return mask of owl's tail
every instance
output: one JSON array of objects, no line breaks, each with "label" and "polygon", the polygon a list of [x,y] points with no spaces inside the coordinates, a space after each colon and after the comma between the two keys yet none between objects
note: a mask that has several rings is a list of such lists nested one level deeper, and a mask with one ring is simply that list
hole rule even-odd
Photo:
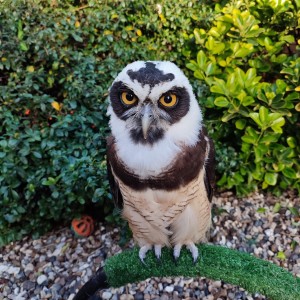
[{"label": "owl's tail", "polygon": [[72,300],[96,300],[101,298],[95,296],[94,295],[99,289],[103,289],[108,288],[110,287],[107,281],[107,277],[102,267],[97,270],[95,274],[89,281],[85,283]]}]

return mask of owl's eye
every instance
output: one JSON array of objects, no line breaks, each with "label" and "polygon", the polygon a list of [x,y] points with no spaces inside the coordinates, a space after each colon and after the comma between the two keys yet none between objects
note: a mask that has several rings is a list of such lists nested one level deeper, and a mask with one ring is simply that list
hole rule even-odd
[{"label": "owl's eye", "polygon": [[136,103],[138,99],[137,98],[134,94],[135,93],[133,93],[129,91],[124,91],[123,93],[122,91],[121,98],[122,102],[126,105],[132,105]]},{"label": "owl's eye", "polygon": [[163,95],[159,100],[160,104],[164,106],[164,107],[168,107],[169,108],[174,107],[177,103],[177,97],[176,95],[172,93],[170,93]]}]

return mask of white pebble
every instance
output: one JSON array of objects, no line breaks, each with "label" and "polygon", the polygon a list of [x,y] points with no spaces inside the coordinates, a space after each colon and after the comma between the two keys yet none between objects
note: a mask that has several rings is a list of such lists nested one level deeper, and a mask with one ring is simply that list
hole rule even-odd
[{"label": "white pebble", "polygon": [[166,285],[165,290],[167,293],[172,293],[174,291],[174,287],[172,286],[167,286]]},{"label": "white pebble", "polygon": [[37,278],[37,283],[40,285],[44,283],[47,279],[47,276],[43,274],[41,275]]},{"label": "white pebble", "polygon": [[112,293],[108,291],[105,291],[104,293],[103,291],[102,298],[107,300],[111,298],[112,297]]},{"label": "white pebble", "polygon": [[34,271],[34,265],[31,263],[30,263],[26,265],[24,271],[26,272],[30,272]]}]

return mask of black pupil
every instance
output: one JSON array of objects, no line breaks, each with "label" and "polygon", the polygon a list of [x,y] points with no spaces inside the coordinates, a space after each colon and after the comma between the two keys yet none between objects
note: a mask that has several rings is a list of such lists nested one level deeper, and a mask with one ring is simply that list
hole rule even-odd
[{"label": "black pupil", "polygon": [[172,102],[172,97],[170,95],[166,95],[164,98],[165,103],[169,103],[168,104]]},{"label": "black pupil", "polygon": [[128,101],[132,101],[134,99],[134,95],[132,93],[128,93],[126,94],[126,98]]}]

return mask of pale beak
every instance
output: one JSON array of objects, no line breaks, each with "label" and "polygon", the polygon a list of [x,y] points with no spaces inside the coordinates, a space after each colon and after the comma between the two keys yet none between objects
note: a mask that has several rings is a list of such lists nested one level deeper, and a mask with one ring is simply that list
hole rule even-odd
[{"label": "pale beak", "polygon": [[147,139],[149,129],[153,119],[153,114],[152,110],[151,105],[147,104],[142,108],[142,120],[141,118],[142,123],[142,127],[143,135],[144,139]]}]

